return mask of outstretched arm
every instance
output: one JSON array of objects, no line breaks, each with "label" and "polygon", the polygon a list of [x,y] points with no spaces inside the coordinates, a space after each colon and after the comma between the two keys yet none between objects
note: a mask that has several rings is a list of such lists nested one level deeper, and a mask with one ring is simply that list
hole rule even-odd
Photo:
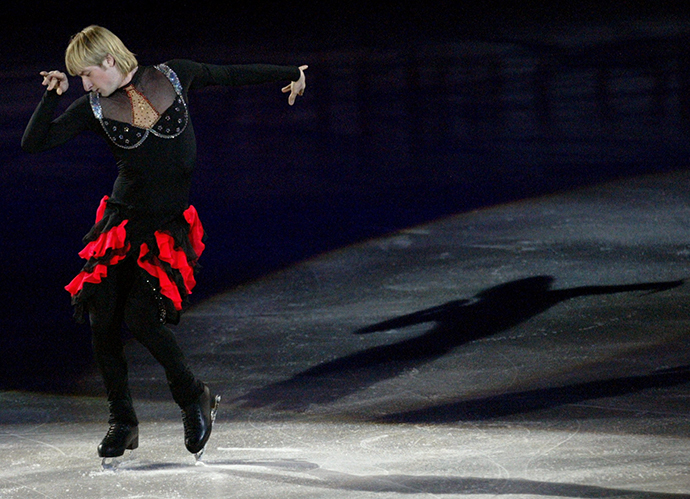
[{"label": "outstretched arm", "polygon": [[[284,92],[292,92],[288,103],[293,104],[297,95],[301,95],[304,89],[304,70],[308,66],[284,66],[264,64],[216,65],[196,62],[188,60],[176,59],[167,63],[178,76],[183,87],[190,90],[197,90],[210,85],[242,86],[281,81],[292,81]],[[293,93],[291,88],[296,89]]]},{"label": "outstretched arm", "polygon": [[304,71],[308,68],[307,64],[299,67],[300,72],[300,76],[298,80],[292,82],[288,85],[283,88],[282,91],[284,93],[291,93],[288,97],[288,101],[289,105],[293,105],[295,101],[297,96],[302,96],[306,87],[306,81]]}]

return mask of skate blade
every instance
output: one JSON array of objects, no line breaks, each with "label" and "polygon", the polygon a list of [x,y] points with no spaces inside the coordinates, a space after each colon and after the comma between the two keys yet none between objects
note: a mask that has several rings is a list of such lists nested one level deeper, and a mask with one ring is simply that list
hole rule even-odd
[{"label": "skate blade", "polygon": [[215,395],[214,400],[213,406],[212,406],[210,415],[212,423],[215,422],[216,417],[219,405],[221,400],[221,396],[219,395]]},{"label": "skate blade", "polygon": [[122,465],[133,459],[134,455],[134,450],[130,450],[129,452],[117,457],[106,457],[102,458],[101,465],[103,471],[109,471],[114,472],[118,470]]},{"label": "skate blade", "polygon": [[[210,414],[212,425],[215,421],[221,397],[220,395],[215,395],[213,403]],[[196,465],[203,465],[201,460],[206,448],[206,444],[200,451],[195,454],[194,453]]]}]

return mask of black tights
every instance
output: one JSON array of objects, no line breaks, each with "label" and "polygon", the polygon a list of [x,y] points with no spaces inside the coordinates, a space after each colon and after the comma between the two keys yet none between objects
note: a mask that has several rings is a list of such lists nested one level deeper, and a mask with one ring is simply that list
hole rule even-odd
[{"label": "black tights", "polygon": [[136,425],[137,421],[128,384],[128,371],[122,338],[122,323],[126,324],[133,337],[144,346],[164,368],[169,387],[176,403],[182,407],[196,400],[203,391],[203,384],[195,378],[189,367],[172,331],[159,321],[159,309],[153,292],[135,258],[129,257],[115,266],[109,268],[107,276],[88,300],[88,307],[95,360],[104,381],[110,408],[110,423],[118,422]]}]

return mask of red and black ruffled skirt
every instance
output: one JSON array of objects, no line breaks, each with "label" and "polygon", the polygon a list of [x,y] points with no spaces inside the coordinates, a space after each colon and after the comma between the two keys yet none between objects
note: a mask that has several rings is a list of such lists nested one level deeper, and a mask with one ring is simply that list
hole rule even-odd
[{"label": "red and black ruffled skirt", "polygon": [[87,261],[82,270],[65,288],[72,296],[72,302],[75,307],[75,318],[82,320],[88,298],[108,275],[109,269],[132,254],[136,255],[138,265],[144,272],[147,280],[168,312],[161,314],[161,321],[175,323],[179,321],[179,314],[196,284],[194,273],[198,259],[204,250],[204,230],[195,207],[189,206],[184,212],[161,225],[159,229],[151,232],[145,237],[130,237],[126,226],[131,222],[116,208],[112,210],[105,195],[99,206],[94,227],[84,239],[86,245],[78,255]]}]

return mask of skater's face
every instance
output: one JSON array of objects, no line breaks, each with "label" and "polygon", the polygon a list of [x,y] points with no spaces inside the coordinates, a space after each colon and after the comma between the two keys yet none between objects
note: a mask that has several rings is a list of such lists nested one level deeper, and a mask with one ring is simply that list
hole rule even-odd
[{"label": "skater's face", "polygon": [[105,97],[110,95],[122,85],[124,79],[117,66],[112,56],[108,56],[100,66],[88,66],[82,69],[79,73],[85,91],[90,92],[94,91]]}]

